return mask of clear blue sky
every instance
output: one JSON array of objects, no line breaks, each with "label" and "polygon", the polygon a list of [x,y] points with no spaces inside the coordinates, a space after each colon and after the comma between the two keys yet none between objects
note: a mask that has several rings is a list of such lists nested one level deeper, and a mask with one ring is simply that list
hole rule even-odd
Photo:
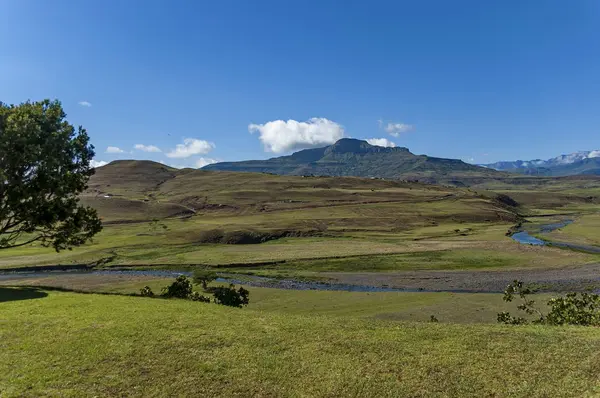
[{"label": "clear blue sky", "polygon": [[[201,159],[237,160],[269,157],[336,138],[341,134],[355,138],[385,138],[416,153],[484,162],[550,157],[580,150],[600,149],[600,0],[406,1],[249,1],[19,0],[0,0],[0,101],[11,103],[48,98],[61,99],[71,122],[86,127],[97,150],[96,160],[108,161],[120,158],[147,158],[177,165],[194,165]],[[133,150],[135,144],[154,145],[163,152]],[[105,153],[108,146],[121,148],[124,153]]]}]

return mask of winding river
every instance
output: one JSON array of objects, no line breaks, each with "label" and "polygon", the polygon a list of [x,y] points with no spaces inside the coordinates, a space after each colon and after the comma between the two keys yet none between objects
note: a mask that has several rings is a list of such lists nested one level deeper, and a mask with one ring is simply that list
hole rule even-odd
[{"label": "winding river", "polygon": [[[592,253],[600,253],[600,247],[589,245],[576,244],[563,242],[547,241],[537,238],[529,234],[529,232],[523,230],[515,233],[510,237],[514,240],[522,244],[525,244],[539,246],[552,246]],[[540,234],[546,234],[564,227],[574,222],[571,220],[566,220],[558,223],[546,224],[540,226]]]},{"label": "winding river", "polygon": [[[301,281],[289,279],[282,279],[230,273],[219,273],[218,282],[249,286],[296,290],[310,290],[364,292],[437,292],[441,291],[458,293],[465,292],[501,292],[508,282],[516,277],[513,270],[506,275],[497,275],[500,271],[461,271],[469,275],[461,277],[459,270],[449,274],[442,271],[432,271],[427,275],[420,275],[422,278],[451,280],[454,282],[440,285],[418,284],[419,275],[413,275],[407,280],[400,284],[390,282],[386,280],[375,283],[371,281],[364,281],[373,285],[350,283],[332,283],[317,281]],[[73,269],[51,270],[38,270],[30,269],[18,271],[0,271],[0,282],[33,278],[46,278],[56,276],[123,276],[161,278],[174,278],[180,275],[193,276],[189,270],[169,270],[118,268],[104,269],[83,269],[74,267]],[[522,244],[541,246],[545,245],[565,248],[594,253],[600,253],[600,247],[559,242],[549,242],[538,238],[523,230],[513,234],[512,239]],[[522,278],[531,279],[551,283],[582,279],[582,286],[598,279],[598,272],[592,270],[590,275],[584,273],[580,278],[567,275],[523,275]],[[558,223],[542,225],[539,229],[540,233],[545,234],[566,226],[574,221],[566,220]],[[465,280],[474,280],[478,278],[483,280],[476,283],[464,284]]]}]

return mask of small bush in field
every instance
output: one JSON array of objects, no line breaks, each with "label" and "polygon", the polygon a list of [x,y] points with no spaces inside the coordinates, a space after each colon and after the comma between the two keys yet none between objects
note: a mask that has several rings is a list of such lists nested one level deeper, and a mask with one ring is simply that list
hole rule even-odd
[{"label": "small bush in field", "polygon": [[192,292],[188,298],[193,301],[196,301],[210,303],[210,301],[211,301],[209,297],[204,296],[198,292]]},{"label": "small bush in field", "polygon": [[214,288],[213,293],[215,301],[218,304],[240,308],[245,305],[248,305],[249,301],[249,291],[241,287],[236,291],[235,286],[231,284],[227,287],[218,287]]},{"label": "small bush in field", "polygon": [[152,290],[149,286],[144,286],[140,291],[141,296],[146,297],[154,297],[154,294]]}]

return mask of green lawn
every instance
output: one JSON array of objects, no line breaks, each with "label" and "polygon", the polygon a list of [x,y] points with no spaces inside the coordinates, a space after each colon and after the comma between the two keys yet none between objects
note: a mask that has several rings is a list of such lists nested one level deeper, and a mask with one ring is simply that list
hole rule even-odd
[{"label": "green lawn", "polygon": [[16,294],[0,291],[2,320],[0,324],[0,390],[4,396],[141,396],[391,396],[469,396],[576,397],[600,394],[600,333],[594,328],[511,327],[496,325],[465,325],[393,322],[352,317],[287,313],[258,308],[233,309],[215,305],[183,301],[36,291],[21,291],[21,300],[5,301]]}]

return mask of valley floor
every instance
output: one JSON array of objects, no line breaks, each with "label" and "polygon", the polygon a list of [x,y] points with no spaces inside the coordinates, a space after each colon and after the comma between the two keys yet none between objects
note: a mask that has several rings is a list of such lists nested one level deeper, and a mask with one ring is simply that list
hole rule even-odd
[{"label": "valley floor", "polygon": [[[600,245],[595,232],[598,225],[600,182],[593,180],[544,180],[517,178],[513,181],[485,181],[472,189],[434,186],[425,184],[346,178],[304,178],[236,173],[185,172],[162,170],[168,177],[135,162],[128,165],[129,179],[121,184],[122,169],[100,168],[83,200],[99,210],[105,228],[90,244],[58,254],[47,248],[33,245],[0,253],[0,396],[347,396],[526,396],[600,396],[600,332],[595,328],[527,326],[517,327],[495,324],[499,311],[516,312],[517,303],[505,303],[500,292],[516,278],[533,284],[543,292],[533,297],[541,305],[558,292],[600,290],[600,255],[550,246],[530,246],[515,242],[506,233],[521,228],[543,240]],[[250,305],[242,310],[189,301],[130,297],[146,285],[158,292],[173,279],[153,274],[46,273],[27,276],[5,272],[46,266],[102,269],[124,267],[190,272],[198,268],[210,268],[245,285],[250,291]],[[297,281],[401,288],[414,291],[360,292],[277,289],[265,287],[287,280]],[[540,233],[540,225],[567,219],[575,222],[550,233]],[[508,194],[518,206],[497,195]]]}]

